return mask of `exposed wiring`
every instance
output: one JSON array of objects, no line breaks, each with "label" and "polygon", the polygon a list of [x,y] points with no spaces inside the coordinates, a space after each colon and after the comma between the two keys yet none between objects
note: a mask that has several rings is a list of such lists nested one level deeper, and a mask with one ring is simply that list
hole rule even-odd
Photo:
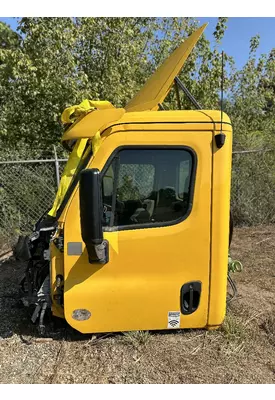
[{"label": "exposed wiring", "polygon": [[237,295],[238,294],[237,289],[235,282],[234,282],[229,274],[229,271],[228,274],[228,281],[233,291],[233,294],[228,294],[227,300],[227,304],[229,304]]},{"label": "exposed wiring", "polygon": [[[229,252],[228,259],[228,274],[227,276],[228,282],[232,288],[233,294],[229,294],[227,300],[227,304],[229,304],[237,295],[238,294],[236,285],[230,275],[230,272],[234,273],[235,272],[240,272],[244,269],[240,261],[236,260],[232,260],[232,259]],[[232,213],[230,210],[230,221],[229,242],[229,249],[230,249],[233,233],[234,226]]]}]

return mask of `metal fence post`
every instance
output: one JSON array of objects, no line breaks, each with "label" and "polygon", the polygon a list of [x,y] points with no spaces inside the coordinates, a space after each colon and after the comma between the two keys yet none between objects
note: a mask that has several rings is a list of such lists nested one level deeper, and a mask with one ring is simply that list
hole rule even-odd
[{"label": "metal fence post", "polygon": [[59,168],[59,161],[58,159],[55,145],[53,145],[54,151],[55,166],[56,178],[57,189],[58,189],[60,181]]}]

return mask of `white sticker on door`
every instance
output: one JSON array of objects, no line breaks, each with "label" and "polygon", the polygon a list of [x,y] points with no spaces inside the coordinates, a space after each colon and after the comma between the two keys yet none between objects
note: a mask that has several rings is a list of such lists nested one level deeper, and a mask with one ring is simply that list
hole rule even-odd
[{"label": "white sticker on door", "polygon": [[176,328],[180,328],[180,312],[178,311],[169,311],[168,314],[168,324],[167,328],[170,329]]}]

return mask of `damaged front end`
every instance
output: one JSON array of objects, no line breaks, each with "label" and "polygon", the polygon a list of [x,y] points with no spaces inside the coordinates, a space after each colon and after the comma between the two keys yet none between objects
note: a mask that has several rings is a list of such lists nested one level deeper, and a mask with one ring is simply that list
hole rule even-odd
[{"label": "damaged front end", "polygon": [[43,215],[34,227],[33,233],[29,236],[20,236],[14,250],[14,255],[16,259],[27,264],[24,274],[20,282],[21,300],[23,305],[34,309],[31,319],[34,324],[38,321],[38,326],[40,334],[44,334],[45,330],[44,319],[46,310],[51,308],[51,295],[50,272],[50,243],[57,229],[56,219],[47,215]]}]

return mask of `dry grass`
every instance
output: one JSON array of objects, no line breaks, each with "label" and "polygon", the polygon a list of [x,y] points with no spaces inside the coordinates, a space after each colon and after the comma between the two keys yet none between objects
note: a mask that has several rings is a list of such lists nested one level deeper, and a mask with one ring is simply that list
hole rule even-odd
[{"label": "dry grass", "polygon": [[236,229],[232,247],[232,257],[242,260],[244,267],[244,272],[233,276],[237,284],[239,295],[228,307],[227,315],[222,328],[216,331],[191,330],[167,332],[129,332],[122,334],[83,335],[79,334],[63,323],[49,325],[47,338],[39,338],[35,328],[29,324],[28,310],[19,308],[15,299],[17,278],[22,269],[17,263],[11,261],[0,266],[0,311],[1,315],[0,336],[0,383],[7,383],[275,383],[275,284],[274,258],[275,244],[275,226],[260,226],[258,227]]},{"label": "dry grass", "polygon": [[141,346],[145,345],[149,342],[150,338],[151,337],[149,332],[147,331],[129,331],[131,332],[127,332],[123,333],[125,342],[131,344],[133,347],[138,348]]},{"label": "dry grass", "polygon": [[260,327],[266,332],[267,336],[268,339],[273,346],[275,346],[275,315],[273,314],[271,314],[266,316]]}]

